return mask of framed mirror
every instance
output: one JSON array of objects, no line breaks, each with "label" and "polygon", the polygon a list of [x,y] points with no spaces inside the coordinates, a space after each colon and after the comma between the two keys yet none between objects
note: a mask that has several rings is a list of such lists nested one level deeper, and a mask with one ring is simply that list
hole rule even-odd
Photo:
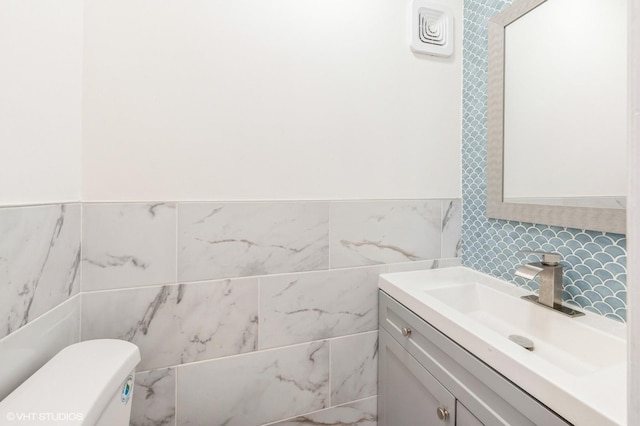
[{"label": "framed mirror", "polygon": [[626,0],[517,0],[489,22],[487,216],[493,218],[618,233],[624,233],[626,226],[627,162],[627,43]]}]

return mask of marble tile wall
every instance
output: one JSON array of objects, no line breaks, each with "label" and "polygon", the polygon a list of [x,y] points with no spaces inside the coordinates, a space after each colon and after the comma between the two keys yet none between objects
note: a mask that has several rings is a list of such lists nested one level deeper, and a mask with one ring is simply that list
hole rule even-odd
[{"label": "marble tile wall", "polygon": [[0,338],[8,335],[78,293],[80,285],[80,232],[81,208],[79,203],[22,207],[0,208]]},{"label": "marble tile wall", "polygon": [[149,285],[174,283],[176,279],[176,225],[176,205],[172,203],[142,204],[83,204],[83,229],[82,233],[83,253],[83,291],[101,290]]},{"label": "marble tile wall", "polygon": [[0,366],[12,366],[8,368],[0,367],[0,399],[3,398],[65,346],[79,341],[80,300],[78,294],[80,290],[81,244],[81,204],[53,204],[0,208]]},{"label": "marble tile wall", "polygon": [[[460,200],[202,203],[92,203],[0,208],[0,342],[3,348],[26,341],[15,332],[24,327],[26,335],[32,320],[72,309],[58,343],[66,345],[80,339],[121,338],[138,344],[143,358],[138,368],[132,418],[133,425],[167,425],[200,424],[205,417],[208,424],[322,424],[328,420],[346,424],[375,424],[377,341],[377,278],[380,273],[459,265],[460,221]],[[13,376],[0,383],[8,393]],[[34,372],[24,370],[21,377]]]},{"label": "marble tile wall", "polygon": [[[206,203],[84,203],[0,208],[0,347],[6,356],[36,346],[43,357],[27,360],[12,374],[0,376],[0,389],[6,394],[63,346],[92,338],[119,338],[137,343],[143,356],[136,376],[131,425],[225,424],[232,425],[295,424],[376,424],[377,352],[377,278],[380,273],[460,265],[460,200]],[[61,327],[41,333],[38,323],[58,322]]]}]

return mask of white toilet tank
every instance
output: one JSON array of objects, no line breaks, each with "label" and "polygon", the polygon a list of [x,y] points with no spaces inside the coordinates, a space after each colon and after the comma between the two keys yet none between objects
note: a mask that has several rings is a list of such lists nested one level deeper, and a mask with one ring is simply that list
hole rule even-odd
[{"label": "white toilet tank", "polygon": [[[140,359],[139,349],[134,344],[119,340],[104,339],[86,341],[69,346],[62,350],[14,391],[0,402],[0,425],[16,426],[33,425],[41,426],[45,425],[124,426],[129,425],[133,387],[133,372]],[[9,365],[0,368],[11,368]]]}]

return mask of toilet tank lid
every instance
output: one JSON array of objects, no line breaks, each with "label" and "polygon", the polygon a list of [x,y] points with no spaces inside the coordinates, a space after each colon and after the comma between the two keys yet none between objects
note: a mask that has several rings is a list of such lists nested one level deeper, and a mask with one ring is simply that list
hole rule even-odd
[{"label": "toilet tank lid", "polygon": [[81,413],[84,420],[83,424],[91,424],[96,421],[114,394],[122,386],[128,375],[140,361],[140,355],[138,347],[126,341],[111,339],[99,339],[86,341],[71,345],[63,349],[0,403],[0,419],[4,419],[7,413]]}]

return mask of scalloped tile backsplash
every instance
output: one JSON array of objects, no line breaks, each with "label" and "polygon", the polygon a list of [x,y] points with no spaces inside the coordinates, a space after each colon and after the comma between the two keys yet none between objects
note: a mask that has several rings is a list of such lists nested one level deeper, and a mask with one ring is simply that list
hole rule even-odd
[{"label": "scalloped tile backsplash", "polygon": [[487,52],[487,26],[489,19],[506,7],[511,1],[465,0],[463,60],[463,130],[462,151],[463,237],[462,256],[464,265],[530,289],[537,292],[537,283],[513,276],[517,265],[537,260],[537,256],[526,256],[517,252],[522,249],[529,249],[560,252],[563,256],[565,269],[563,299],[585,309],[619,321],[626,321],[626,236],[622,235],[516,222],[488,219],[485,214],[486,194]]}]

